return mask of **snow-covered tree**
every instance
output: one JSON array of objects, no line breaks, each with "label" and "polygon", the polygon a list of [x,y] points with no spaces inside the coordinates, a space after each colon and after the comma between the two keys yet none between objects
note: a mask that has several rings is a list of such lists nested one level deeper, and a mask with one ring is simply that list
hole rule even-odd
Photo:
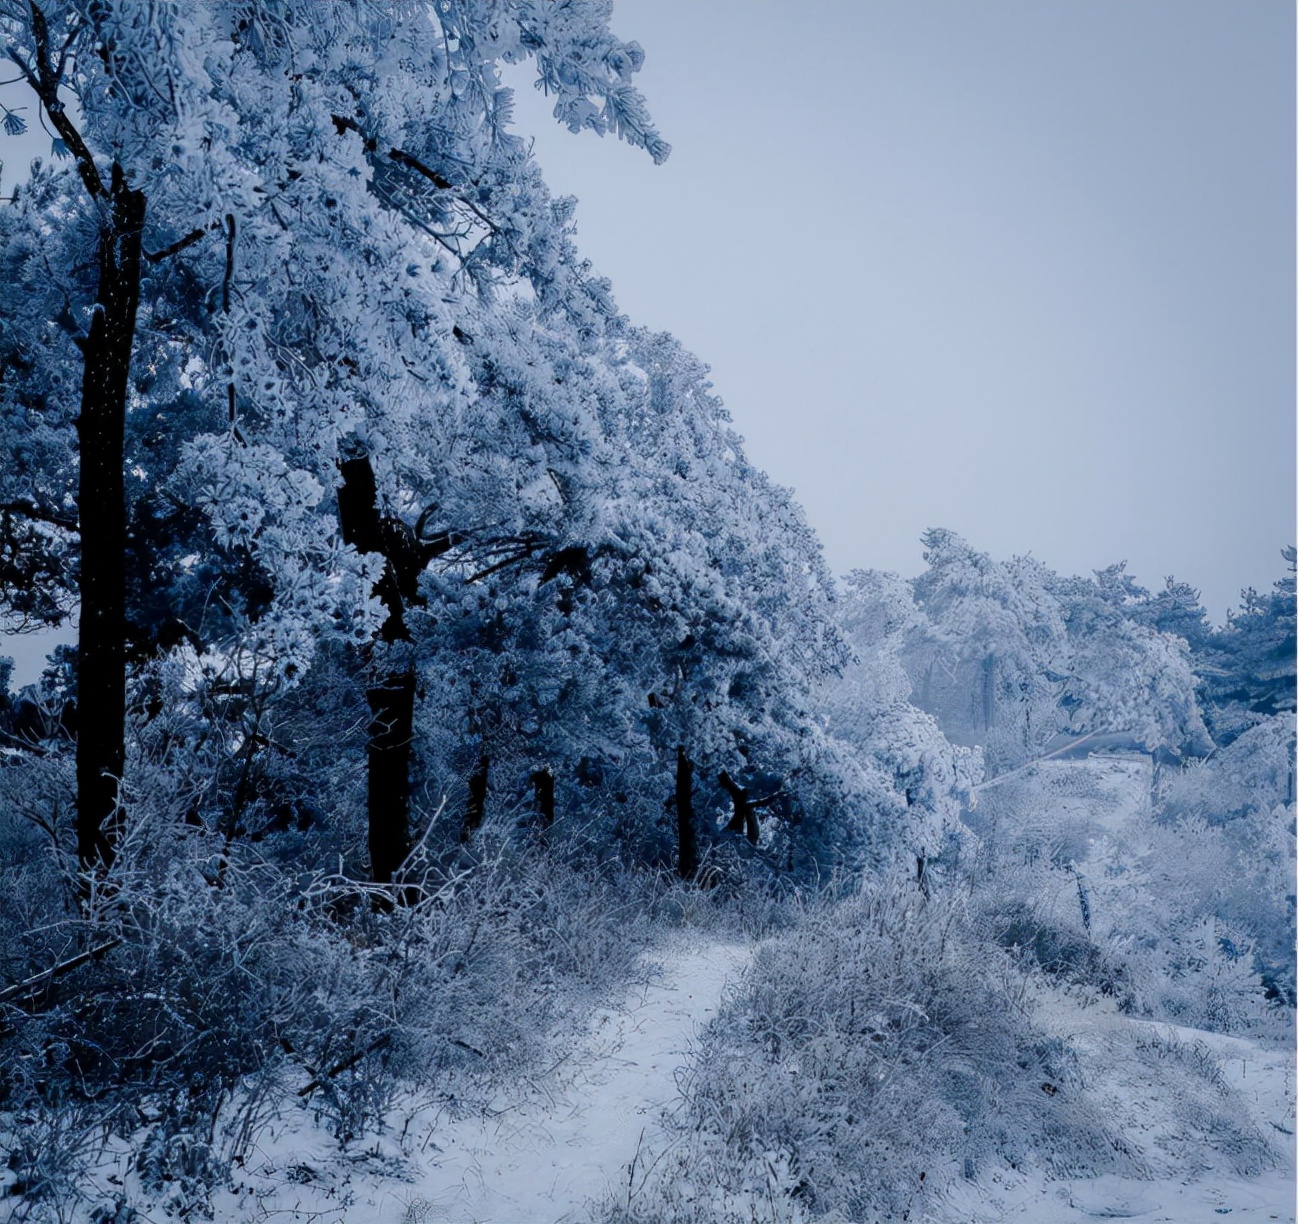
[{"label": "snow-covered tree", "polygon": [[1228,614],[1227,622],[1202,648],[1202,669],[1205,675],[1205,701],[1215,737],[1225,744],[1259,721],[1283,712],[1292,719],[1296,706],[1295,656],[1298,651],[1295,608],[1295,548],[1289,547],[1282,551],[1289,573],[1275,582],[1270,591],[1260,593],[1251,588],[1242,593],[1242,607]]},{"label": "snow-covered tree", "polygon": [[[38,564],[46,620],[68,609],[67,574],[76,572],[80,610],[79,701],[95,715],[78,739],[82,861],[108,860],[124,765],[128,553],[144,546],[127,524],[144,498],[202,511],[206,523],[185,522],[181,586],[218,554],[220,571],[252,574],[257,592],[216,635],[170,612],[221,672],[233,657],[255,658],[253,684],[288,686],[299,680],[323,634],[365,642],[387,619],[370,592],[395,563],[384,552],[359,554],[332,513],[340,461],[363,453],[376,480],[375,506],[392,537],[416,526],[434,501],[475,528],[492,512],[492,488],[513,480],[484,461],[469,479],[458,479],[466,432],[482,455],[501,420],[463,349],[483,344],[489,385],[493,345],[537,310],[594,333],[609,310],[605,286],[587,275],[568,239],[570,208],[552,203],[521,140],[508,134],[509,92],[498,85],[497,63],[532,57],[564,123],[617,133],[661,160],[667,153],[630,81],[643,56],[608,33],[608,4],[472,3],[408,6],[210,3],[188,6],[11,2],[0,10],[4,53],[30,85],[76,167],[59,182],[74,224],[54,228],[49,206],[10,217],[6,242],[31,278],[46,264],[99,267],[96,281],[56,295],[29,337],[69,332],[85,353],[82,392],[29,413],[32,397],[50,397],[57,379],[5,396],[16,451],[31,433],[79,426],[83,450],[75,490],[16,487],[7,503],[23,564]],[[542,397],[505,428],[572,451],[583,425]],[[373,658],[375,692],[408,692],[406,664]],[[58,239],[64,247],[52,261],[35,248]],[[125,488],[128,473],[148,488]],[[33,535],[54,540],[33,551]]]},{"label": "snow-covered tree", "polygon": [[1058,730],[1058,689],[1066,674],[1068,649],[1066,632],[1059,606],[1047,589],[1049,571],[1029,557],[1000,562],[975,550],[953,532],[937,529],[924,534],[925,556],[929,569],[914,582],[914,600],[924,615],[920,626],[910,634],[904,661],[916,684],[917,704],[936,715],[946,734],[956,743],[985,745],[989,766],[998,772],[1034,757]]},{"label": "snow-covered tree", "polygon": [[1068,732],[1081,733],[1124,733],[1149,750],[1164,748],[1178,754],[1201,755],[1213,748],[1199,709],[1189,647],[1184,638],[1142,624],[1143,592],[1131,592],[1109,580],[1120,567],[1098,573],[1096,580],[1052,578],[1050,590],[1059,603],[1071,651],[1060,704],[1068,711]]},{"label": "snow-covered tree", "polygon": [[812,690],[847,657],[830,618],[832,592],[816,541],[795,505],[748,463],[700,364],[670,339],[611,324],[605,341],[588,355],[574,354],[562,382],[584,390],[597,429],[581,467],[558,479],[541,471],[527,488],[543,504],[576,507],[581,490],[593,510],[542,567],[519,566],[478,583],[457,587],[452,571],[436,583],[437,621],[428,673],[432,710],[458,699],[462,713],[440,721],[457,729],[444,748],[489,761],[514,756],[504,794],[537,772],[563,789],[584,785],[592,809],[606,808],[616,835],[654,843],[656,822],[645,817],[670,796],[685,875],[692,875],[698,854],[688,844],[709,839],[707,815],[728,804],[730,825],[757,844],[764,814],[812,811],[832,821],[817,791],[825,771],[817,761],[822,738],[812,711]]},{"label": "snow-covered tree", "polygon": [[[975,551],[951,532],[935,531],[925,535],[929,568],[914,584],[915,600],[924,615],[921,626],[910,633],[905,662],[916,682],[919,705],[935,712],[948,735],[962,742],[984,744],[996,773],[1038,757],[1057,735],[1113,734],[1153,750],[1202,754],[1212,747],[1199,709],[1189,647],[1183,638],[1154,626],[1158,613],[1150,608],[1147,594],[1116,565],[1091,578],[1063,578],[1029,557],[1002,562]],[[1181,606],[1185,592],[1173,591],[1173,599]]]},{"label": "snow-covered tree", "polygon": [[863,769],[879,774],[874,806],[898,830],[899,838],[920,862],[939,851],[950,836],[959,831],[962,812],[973,800],[973,787],[982,777],[982,749],[953,745],[943,734],[934,717],[911,704],[912,683],[901,661],[908,635],[923,631],[923,615],[913,601],[909,584],[895,575],[873,571],[855,571],[845,578],[839,604],[839,622],[855,658],[825,695],[829,732],[853,747]]}]

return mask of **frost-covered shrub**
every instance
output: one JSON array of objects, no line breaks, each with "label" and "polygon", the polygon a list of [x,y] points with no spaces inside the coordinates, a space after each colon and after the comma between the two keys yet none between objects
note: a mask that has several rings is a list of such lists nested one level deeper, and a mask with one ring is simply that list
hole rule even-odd
[{"label": "frost-covered shrub", "polygon": [[1151,760],[1131,755],[1042,761],[983,784],[977,808],[965,817],[978,839],[963,860],[972,905],[984,934],[1059,980],[1090,986],[1116,998],[1133,1014],[1222,1031],[1237,1031],[1263,1018],[1262,992],[1277,1004],[1293,1003],[1293,812],[1283,801],[1288,779],[1289,733],[1274,719],[1207,760],[1165,774],[1151,796]]},{"label": "frost-covered shrub", "polygon": [[[398,1095],[432,1093],[452,1110],[470,1109],[580,1032],[579,1016],[632,970],[654,909],[656,881],[580,870],[536,850],[483,836],[474,858],[451,866],[416,859],[403,905],[391,906],[383,892],[305,857],[295,863],[181,820],[141,795],[127,823],[112,870],[81,897],[31,823],[0,829],[7,843],[23,849],[7,867],[4,918],[21,922],[6,955],[0,1000],[0,1120],[16,1154],[11,1189],[33,1204],[80,1192],[97,1153],[108,1140],[130,1152],[130,1177],[148,1199],[188,1216],[204,1211],[208,1193],[252,1150],[257,1128],[288,1101],[305,1101],[344,1145],[379,1127]],[[47,932],[53,899],[62,906],[56,939]]]},{"label": "frost-covered shrub", "polygon": [[1293,715],[1279,714],[1261,721],[1205,760],[1191,760],[1181,768],[1164,774],[1160,787],[1160,810],[1165,819],[1200,819],[1216,825],[1273,809],[1292,802],[1295,736]]},{"label": "frost-covered shrub", "polygon": [[[1122,1166],[1123,1159],[1083,1094],[1068,1049],[1035,1029],[1021,979],[1004,953],[972,936],[962,906],[939,897],[927,898],[912,885],[897,885],[810,907],[795,929],[760,946],[748,977],[708,1030],[682,1081],[681,1138],[696,1130],[702,1137],[672,1169],[673,1199],[707,1219],[705,1205],[728,1201],[743,1219],[738,1203],[783,1202],[783,1211],[857,1219],[897,1218],[919,1207],[953,1177],[997,1159],[1017,1165],[1033,1162],[1076,1175]],[[650,1219],[628,1207],[621,1219]]]},{"label": "frost-covered shrub", "polygon": [[981,935],[1010,952],[1021,964],[1038,968],[1057,980],[1093,986],[1112,994],[1119,969],[1095,935],[1095,887],[1089,857],[1093,843],[1106,824],[1121,816],[1125,785],[1140,768],[1130,762],[1045,762],[1031,766],[988,787],[967,820],[979,837],[964,857],[963,868],[971,891],[970,915]]},{"label": "frost-covered shrub", "polygon": [[31,1218],[65,1219],[81,1198],[80,1185],[86,1164],[95,1150],[96,1110],[84,1103],[69,1103],[64,1107],[0,1112],[0,1149],[7,1156],[0,1170],[0,1204],[5,1199],[24,1204]]},{"label": "frost-covered shrub", "polygon": [[1111,991],[1115,974],[1106,962],[1101,949],[1080,924],[1036,912],[1024,902],[1011,902],[1002,909],[983,915],[983,925],[1001,947],[1021,955],[1030,963],[1048,974],[1071,982],[1092,984]]},{"label": "frost-covered shrub", "polygon": [[1121,1005],[1125,1011],[1197,1028],[1226,1033],[1245,1031],[1257,1023],[1264,1013],[1266,988],[1253,968],[1252,948],[1245,938],[1209,917],[1192,926],[1172,926],[1133,940],[1122,950]]},{"label": "frost-covered shrub", "polygon": [[1097,843],[1089,878],[1098,935],[1111,957],[1126,964],[1127,1006],[1139,1013],[1226,1032],[1243,1027],[1260,1017],[1263,991],[1273,1005],[1294,1006],[1294,859],[1293,808],[1279,805],[1217,824],[1197,816],[1134,819]]}]

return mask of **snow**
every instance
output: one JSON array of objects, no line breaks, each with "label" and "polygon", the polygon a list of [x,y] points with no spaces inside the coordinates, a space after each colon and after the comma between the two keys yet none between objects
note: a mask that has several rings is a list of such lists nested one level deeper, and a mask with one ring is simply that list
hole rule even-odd
[{"label": "snow", "polygon": [[[623,1198],[670,1149],[673,1139],[662,1127],[663,1110],[678,1102],[677,1078],[695,1041],[752,959],[752,946],[676,931],[645,961],[642,981],[618,1003],[596,1009],[571,1051],[546,1071],[497,1094],[487,1108],[469,1116],[451,1117],[445,1104],[395,1104],[384,1133],[343,1150],[305,1107],[283,1108],[266,1126],[231,1188],[217,1191],[211,1206],[216,1220],[332,1224],[579,1224],[598,1200]],[[1079,1224],[1098,1219],[1135,1219],[1163,1224],[1214,1224],[1223,1219],[1294,1222],[1295,1061],[1293,1047],[1266,1036],[1229,1036],[1123,1016],[1108,1000],[1043,984],[1034,990],[1036,1022],[1077,1051],[1090,1090],[1108,1101],[1115,1129],[1140,1145],[1150,1177],[1052,1178],[1042,1172],[987,1168],[970,1181],[959,1179],[926,1218],[933,1224],[991,1224],[1002,1221]],[[1173,1057],[1164,1076],[1132,1052],[1140,1042],[1205,1053],[1217,1061],[1222,1105],[1232,1093],[1281,1157],[1279,1167],[1245,1177],[1184,1124]],[[106,1199],[122,1186],[135,1198],[139,1190],[127,1143],[114,1142],[96,1178]],[[1184,1174],[1188,1153],[1197,1171]]]},{"label": "snow", "polygon": [[578,1048],[543,1075],[499,1095],[482,1115],[450,1120],[437,1108],[425,1108],[363,1151],[340,1159],[336,1144],[300,1111],[275,1123],[248,1162],[244,1193],[221,1192],[214,1203],[217,1220],[272,1219],[364,1224],[558,1224],[581,1219],[589,1203],[624,1185],[642,1152],[662,1149],[654,1142],[661,1110],[676,1098],[676,1074],[694,1037],[714,1014],[729,985],[737,981],[752,953],[748,947],[678,934],[656,953],[657,971],[618,1005],[597,1009]]},{"label": "snow", "polygon": [[[341,1157],[330,1136],[311,1127],[304,1111],[276,1122],[250,1162],[245,1193],[217,1195],[217,1219],[313,1220],[335,1224],[577,1224],[592,1203],[623,1190],[671,1142],[659,1125],[662,1111],[677,1098],[676,1078],[693,1042],[751,959],[752,947],[679,934],[655,953],[656,973],[616,1005],[597,1009],[575,1051],[543,1075],[501,1093],[481,1115],[452,1120],[428,1107],[364,1151]],[[1117,1127],[1145,1144],[1152,1178],[1102,1177],[1054,1180],[1042,1172],[989,1171],[977,1181],[958,1181],[938,1208],[942,1221],[976,1224],[1015,1221],[1081,1224],[1098,1219],[1137,1219],[1155,1224],[1215,1224],[1223,1218],[1294,1223],[1295,1062],[1293,1050],[1267,1039],[1234,1037],[1125,1017],[1104,1001],[1043,988],[1035,1012],[1047,1031],[1066,1038],[1083,1057],[1093,1089],[1108,1094]],[[1179,1133],[1174,1084],[1161,1085],[1129,1055],[1133,1042],[1144,1039],[1201,1048],[1218,1060],[1224,1083],[1239,1096],[1259,1128],[1285,1158],[1277,1168],[1247,1178],[1231,1171],[1229,1160]],[[1194,1145],[1202,1166],[1193,1176],[1178,1175],[1158,1160],[1178,1146]]]},{"label": "snow", "polygon": [[[1052,991],[1038,999],[1037,1015],[1048,1031],[1065,1036],[1087,1061],[1092,1087],[1105,1091],[1115,1124],[1128,1136],[1137,1135],[1157,1176],[1148,1180],[1110,1175],[1081,1179],[1051,1179],[1039,1172],[992,1174],[985,1185],[963,1181],[948,1195],[946,1220],[969,1224],[1021,1221],[1080,1224],[1097,1219],[1132,1219],[1170,1224],[1219,1224],[1223,1220],[1295,1222],[1295,1060],[1292,1046],[1123,1017],[1105,1002],[1082,1005],[1076,997]],[[1191,1177],[1156,1168],[1159,1157],[1177,1145],[1194,1143],[1190,1136],[1179,1133],[1174,1088],[1142,1078],[1125,1052],[1133,1039],[1143,1038],[1204,1049],[1218,1060],[1224,1083],[1246,1106],[1256,1126],[1281,1157],[1278,1167],[1247,1178],[1231,1171],[1229,1159],[1201,1143],[1193,1146],[1202,1167]]]}]

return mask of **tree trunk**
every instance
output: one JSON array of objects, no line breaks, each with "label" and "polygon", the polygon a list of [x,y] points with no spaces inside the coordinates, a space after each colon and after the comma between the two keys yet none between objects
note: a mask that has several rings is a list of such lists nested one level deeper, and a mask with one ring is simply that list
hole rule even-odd
[{"label": "tree trunk", "polygon": [[125,764],[125,554],[127,541],[124,484],[124,434],[129,371],[140,291],[142,233],[146,209],[145,195],[128,187],[122,169],[115,163],[111,170],[110,215],[98,239],[98,295],[86,342],[79,429],[80,604],[77,683],[79,726],[76,757],[78,857],[82,868],[111,864],[120,817],[120,784]]},{"label": "tree trunk", "polygon": [[540,819],[540,828],[544,834],[553,826],[555,812],[554,777],[547,767],[534,772],[531,777],[534,788],[535,802]]},{"label": "tree trunk", "polygon": [[755,807],[746,789],[736,784],[726,771],[722,771],[718,779],[719,783],[732,799],[733,807],[733,815],[726,827],[727,831],[744,833],[748,841],[756,846],[760,839],[760,831]]},{"label": "tree trunk", "polygon": [[698,858],[695,834],[692,792],[693,765],[682,746],[677,751],[675,795],[678,835],[678,873],[681,879],[689,881],[695,878],[698,868]]},{"label": "tree trunk", "polygon": [[[366,697],[372,716],[367,732],[367,815],[371,878],[374,883],[389,884],[409,853],[409,776],[416,682],[412,664],[384,671],[367,686]],[[338,465],[344,482],[337,495],[340,525],[344,541],[363,552],[377,552],[385,557],[385,569],[375,588],[388,612],[378,635],[388,646],[410,639],[404,620],[403,587],[408,595],[418,577],[403,574],[394,560],[393,531],[387,531],[379,510],[375,476],[369,456],[349,458]]]},{"label": "tree trunk", "polygon": [[416,682],[413,667],[388,675],[384,681],[369,688],[366,694],[372,717],[368,728],[367,775],[368,840],[372,881],[385,885],[391,882],[410,852],[409,817],[409,783]]},{"label": "tree trunk", "polygon": [[485,805],[488,785],[489,757],[484,753],[479,759],[470,777],[468,785],[468,795],[460,841],[467,842],[482,825],[485,813]]}]

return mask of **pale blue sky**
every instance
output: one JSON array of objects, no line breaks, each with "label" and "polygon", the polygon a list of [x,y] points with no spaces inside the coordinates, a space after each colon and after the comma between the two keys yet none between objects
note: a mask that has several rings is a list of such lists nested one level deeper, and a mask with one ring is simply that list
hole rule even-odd
[{"label": "pale blue sky", "polygon": [[580,249],[613,281],[619,304],[635,321],[672,331],[707,362],[754,460],[798,493],[836,571],[870,565],[914,575],[922,566],[918,536],[927,525],[949,526],[996,555],[1029,552],[1060,571],[1084,573],[1122,558],[1147,586],[1171,572],[1196,584],[1218,620],[1244,585],[1268,586],[1284,569],[1278,550],[1294,538],[1294,6],[1286,0],[909,0],[615,0],[614,28],[648,53],[638,81],[674,154],[658,168],[640,151],[558,128],[533,90],[519,89],[518,126],[531,133],[553,191],[577,195]]},{"label": "pale blue sky", "polygon": [[[1267,586],[1282,571],[1279,549],[1294,539],[1294,92],[1295,8],[1288,0],[635,0],[615,0],[614,28],[648,53],[639,83],[674,154],[659,168],[637,149],[560,129],[531,88],[519,89],[518,126],[531,135],[553,191],[579,196],[579,241],[635,321],[673,332],[707,361],[754,460],[798,493],[836,571],[862,566],[918,573],[923,528],[947,525],[996,555],[1030,552],[1056,569],[1082,573],[1122,558],[1147,586],[1171,572],[1198,585],[1217,620],[1245,585]],[[48,140],[0,142],[11,170]],[[35,643],[0,642],[0,653],[19,653],[30,676]]]}]

